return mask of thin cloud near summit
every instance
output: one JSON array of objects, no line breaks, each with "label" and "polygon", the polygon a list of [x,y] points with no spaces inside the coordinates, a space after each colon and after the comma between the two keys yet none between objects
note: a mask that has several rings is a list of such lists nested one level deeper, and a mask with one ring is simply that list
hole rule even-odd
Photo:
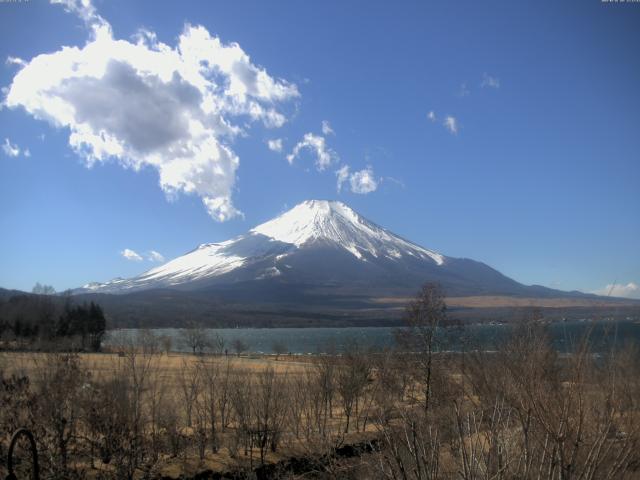
[{"label": "thin cloud near summit", "polygon": [[377,190],[380,180],[376,178],[372,167],[368,166],[364,169],[357,171],[351,173],[349,165],[344,165],[336,171],[337,183],[337,188],[338,192],[341,192],[345,183],[349,185],[351,192],[358,194],[367,194]]},{"label": "thin cloud near summit", "polygon": [[120,255],[127,260],[132,261],[139,262],[143,260],[142,256],[133,250],[129,249],[130,248],[126,248],[120,252]]}]

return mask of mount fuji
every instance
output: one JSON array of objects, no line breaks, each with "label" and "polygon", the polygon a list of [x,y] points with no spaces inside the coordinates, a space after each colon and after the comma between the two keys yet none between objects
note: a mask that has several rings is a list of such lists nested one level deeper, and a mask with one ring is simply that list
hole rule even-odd
[{"label": "mount fuji", "polygon": [[406,240],[361,216],[345,204],[337,201],[311,200],[299,204],[283,214],[252,229],[245,234],[225,242],[202,244],[190,252],[133,278],[112,280],[106,283],[92,283],[76,290],[76,294],[89,293],[127,294],[158,289],[209,294],[219,299],[231,299],[237,301],[281,302],[288,303],[304,297],[304,303],[315,303],[348,298],[374,298],[412,295],[423,282],[439,282],[448,296],[493,295],[552,297],[567,296],[567,293],[536,286],[525,286],[482,263],[473,260],[449,257]]}]

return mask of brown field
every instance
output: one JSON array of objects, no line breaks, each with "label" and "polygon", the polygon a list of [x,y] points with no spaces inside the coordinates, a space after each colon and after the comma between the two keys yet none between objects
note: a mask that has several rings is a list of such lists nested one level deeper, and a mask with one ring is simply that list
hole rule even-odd
[{"label": "brown field", "polygon": [[[275,355],[244,355],[239,357],[235,355],[207,355],[203,356],[179,353],[154,355],[154,367],[161,371],[165,378],[178,378],[185,363],[190,366],[203,361],[207,363],[221,365],[228,360],[232,362],[233,366],[241,370],[256,373],[271,368],[280,374],[300,374],[314,367],[310,360],[306,361],[290,360],[288,356],[282,354],[277,361]],[[51,354],[32,352],[0,352],[0,367],[4,367],[6,373],[23,374],[32,377],[39,366],[46,362]],[[125,359],[116,353],[79,353],[78,356],[82,365],[94,375],[107,377],[113,375],[123,367]]]},{"label": "brown field", "polygon": [[[199,458],[194,445],[197,433],[194,427],[188,426],[183,407],[184,400],[181,380],[201,368],[221,372],[229,365],[233,375],[250,384],[257,384],[264,375],[272,371],[287,389],[277,393],[291,395],[290,389],[294,388],[316,369],[316,359],[307,357],[293,360],[286,355],[231,355],[196,355],[177,353],[149,353],[130,351],[125,354],[111,353],[83,353],[73,354],[81,370],[89,374],[90,383],[103,383],[131,373],[131,361],[137,362],[141,372],[145,371],[144,390],[148,392],[158,388],[162,390],[160,395],[176,412],[180,422],[179,436],[190,439],[184,453],[176,456],[160,452],[154,467],[155,474],[177,478],[183,475],[194,475],[208,469],[223,472],[256,467],[260,465],[257,447],[249,448],[249,456],[233,454],[230,448],[221,448],[217,453],[205,452],[204,458]],[[39,389],[45,378],[51,375],[51,370],[60,368],[59,361],[68,355],[32,352],[0,352],[0,373],[6,376],[27,376],[35,390]],[[327,429],[335,434],[335,441],[341,444],[345,442],[358,442],[370,437],[375,428],[373,422],[344,434],[344,416],[336,399],[330,418],[326,420]],[[296,439],[287,434],[280,448],[275,452],[265,451],[265,462],[272,463],[295,456],[305,456],[318,449],[326,448],[323,441],[309,443],[308,439]],[[86,462],[76,465],[86,478],[97,478],[105,474],[119,475],[107,464],[94,460],[95,469],[88,469]],[[219,442],[223,445],[232,443],[239,427],[231,425],[225,433],[219,433]],[[0,462],[0,478],[5,473]],[[199,385],[200,396],[205,385]],[[134,478],[142,478],[138,472]]]},{"label": "brown field", "polygon": [[[617,307],[627,305],[632,306],[636,306],[640,305],[637,301],[622,299],[611,299],[601,298],[597,299],[563,298],[532,298],[501,296],[468,296],[466,297],[447,297],[446,302],[449,307],[486,308],[521,308],[525,307],[548,308],[598,307],[603,308]],[[397,304],[403,308],[411,301],[411,298],[405,297],[380,297],[373,300],[375,303],[386,304]]]},{"label": "brown field", "polygon": [[[433,353],[435,323],[414,325],[406,333],[415,353],[387,352],[374,354],[355,347],[339,356],[287,357],[168,354],[146,349],[147,342],[122,347],[122,353],[76,354],[61,353],[9,352],[0,353],[0,452],[6,451],[9,433],[24,424],[35,433],[46,478],[134,479],[191,478],[205,470],[249,473],[257,467],[296,458],[312,462],[304,472],[280,472],[266,478],[363,479],[549,479],[640,479],[640,352],[632,347],[603,357],[592,355],[586,342],[572,355],[561,355],[553,349],[542,323],[531,322],[515,329],[510,340],[493,352]],[[340,447],[366,442],[375,449],[348,459],[335,456]],[[5,465],[0,460],[0,479],[6,475]]]}]

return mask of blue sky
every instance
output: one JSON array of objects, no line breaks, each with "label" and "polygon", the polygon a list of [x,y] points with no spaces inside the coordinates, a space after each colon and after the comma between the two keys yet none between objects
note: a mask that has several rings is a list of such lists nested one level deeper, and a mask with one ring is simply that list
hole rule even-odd
[{"label": "blue sky", "polygon": [[229,239],[308,198],[338,199],[392,231],[443,254],[481,260],[521,282],[569,290],[597,291],[616,281],[616,293],[640,296],[640,54],[640,3],[602,3],[598,0],[514,2],[499,1],[195,2],[94,1],[94,5],[68,0],[62,6],[35,1],[0,4],[0,83],[3,101],[0,125],[0,287],[29,290],[38,281],[63,289],[141,272],[158,264],[151,251],[171,259],[203,243]]}]

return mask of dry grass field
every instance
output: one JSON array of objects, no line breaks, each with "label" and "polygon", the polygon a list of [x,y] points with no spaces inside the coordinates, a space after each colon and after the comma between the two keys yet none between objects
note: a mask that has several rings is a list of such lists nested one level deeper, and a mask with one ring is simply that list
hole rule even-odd
[{"label": "dry grass field", "polygon": [[[334,357],[318,356],[292,360],[287,357],[164,354],[132,350],[120,354],[53,354],[9,351],[0,355],[3,384],[3,429],[27,424],[39,437],[40,456],[50,478],[193,478],[203,472],[249,472],[263,464],[274,464],[290,458],[325,459],[303,474],[281,472],[269,478],[404,478],[402,472],[414,472],[406,477],[419,479],[608,478],[638,478],[640,436],[640,383],[635,351],[620,352],[603,364],[585,350],[572,356],[557,357],[540,334],[525,331],[498,352],[432,355],[372,354],[360,351]],[[377,449],[356,459],[333,460],[322,456],[340,446],[375,440]],[[10,378],[29,378],[29,385],[21,394]]]},{"label": "dry grass field", "polygon": [[[495,296],[487,295],[484,296],[447,297],[446,302],[449,307],[478,308],[524,308],[528,307],[539,308],[567,308],[584,307],[613,308],[623,306],[639,306],[638,301],[626,299],[616,298],[605,299],[601,297],[596,299],[588,298],[535,298],[504,296]],[[385,304],[397,304],[402,310],[412,299],[408,297],[381,297],[374,300],[376,303]]]},{"label": "dry grass field", "polygon": [[[172,384],[178,378],[185,365],[192,366],[202,362],[220,366],[230,361],[235,368],[245,371],[257,373],[272,369],[279,374],[301,374],[313,367],[313,358],[294,358],[282,354],[276,361],[276,355],[207,355],[203,356],[180,353],[172,353],[168,354],[154,354],[154,367],[161,371],[163,376],[167,379],[173,379]],[[39,366],[48,361],[50,354],[33,352],[0,352],[0,365],[7,374],[26,375],[32,377]],[[114,375],[121,370],[127,359],[115,353],[78,353],[78,358],[81,365],[95,376],[106,377]]]},{"label": "dry grass field", "polygon": [[[139,381],[139,400],[128,398],[125,407],[129,409],[142,408],[146,410],[143,421],[146,441],[155,436],[173,436],[174,446],[167,446],[173,440],[164,438],[154,455],[152,468],[143,473],[146,467],[140,464],[130,472],[135,479],[149,475],[174,477],[194,475],[206,469],[221,472],[254,468],[263,463],[274,463],[290,457],[308,456],[345,443],[358,442],[374,436],[375,426],[372,422],[362,424],[362,417],[345,433],[345,416],[337,396],[328,407],[316,403],[316,407],[325,412],[307,413],[306,424],[293,425],[285,416],[289,414],[290,403],[307,401],[311,392],[310,385],[316,382],[319,371],[317,358],[262,355],[199,355],[137,351],[133,349],[124,353],[81,353],[73,355],[29,352],[0,352],[0,370],[5,378],[28,378],[31,390],[37,395],[45,395],[54,388],[75,390],[75,402],[82,403],[82,390],[95,389],[94,385],[109,385],[100,393],[117,396],[123,377],[127,380],[127,387],[135,392]],[[128,473],[98,458],[71,461],[64,469],[73,468],[83,478],[120,477]],[[257,447],[255,438],[239,438],[240,430],[271,428],[272,414],[278,414],[279,448]],[[209,448],[208,438],[199,439],[212,414],[219,430],[215,435],[218,448]],[[233,412],[234,419],[215,418],[216,413],[207,412],[207,401],[220,411],[245,408],[251,412]],[[255,413],[260,407],[254,400],[267,402],[267,411],[262,412],[264,422],[260,423]],[[244,414],[252,415],[253,426],[238,425],[250,420],[236,418]],[[79,432],[87,426],[78,426],[74,436],[87,437],[89,432]],[[109,399],[92,398],[96,403],[106,407]],[[56,399],[73,392],[62,390],[55,393]],[[324,365],[332,365],[336,359],[323,358]],[[22,417],[28,424],[37,420],[27,415]],[[173,425],[167,425],[162,417],[168,415]],[[316,426],[311,426],[312,415],[316,415]],[[323,439],[316,435],[321,428]],[[48,405],[56,410],[61,405]],[[63,416],[71,412],[58,411]],[[209,431],[204,437],[212,437]],[[75,450],[83,450],[77,444]]]},{"label": "dry grass field", "polygon": [[[11,432],[22,426],[31,429],[37,440],[43,479],[123,479],[214,478],[213,472],[234,472],[236,478],[277,478],[358,479],[565,480],[631,479],[640,477],[640,350],[634,345],[592,353],[587,336],[568,354],[555,351],[544,321],[531,320],[512,330],[509,339],[492,351],[475,350],[456,353],[438,352],[437,330],[445,318],[445,303],[439,292],[427,286],[407,310],[407,327],[398,339],[398,351],[370,352],[353,343],[338,355],[297,357],[165,354],[158,347],[161,342],[148,330],[118,346],[115,353],[75,353],[1,352],[0,361],[0,458],[4,458]],[[18,465],[23,475],[28,475],[28,461]],[[6,475],[6,464],[0,461],[0,478]]]}]

